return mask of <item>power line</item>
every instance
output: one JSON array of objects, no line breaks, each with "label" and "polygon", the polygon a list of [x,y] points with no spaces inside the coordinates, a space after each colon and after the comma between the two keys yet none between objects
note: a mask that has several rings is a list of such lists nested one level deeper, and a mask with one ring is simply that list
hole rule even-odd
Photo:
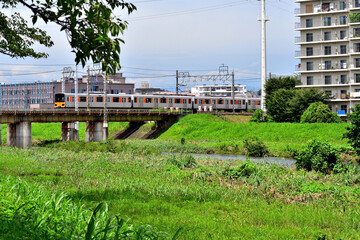
[{"label": "power line", "polygon": [[48,73],[61,72],[61,70],[57,70],[53,71],[49,71],[37,72],[24,73],[14,74],[10,74],[0,75],[0,76],[4,77],[2,76],[19,76],[34,75],[39,75]]},{"label": "power line", "polygon": [[180,11],[176,12],[165,13],[161,14],[151,15],[141,17],[129,18],[129,20],[134,21],[148,20],[158,18],[174,16],[187,14],[194,13],[203,12],[225,8],[230,7],[248,2],[250,1],[248,0],[241,0],[237,1],[231,2],[228,3],[215,5],[206,7],[193,9]]}]

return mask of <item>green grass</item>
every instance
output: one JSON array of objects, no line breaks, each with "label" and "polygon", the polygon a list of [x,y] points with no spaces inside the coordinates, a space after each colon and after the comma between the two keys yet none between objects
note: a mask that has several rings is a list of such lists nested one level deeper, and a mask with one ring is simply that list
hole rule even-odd
[{"label": "green grass", "polygon": [[360,215],[358,214],[360,173],[354,168],[351,173],[333,175],[325,175],[312,172],[297,171],[276,165],[264,164],[257,165],[249,163],[245,167],[253,169],[250,174],[241,174],[236,178],[232,178],[225,174],[230,167],[238,166],[241,162],[229,162],[206,159],[195,160],[189,156],[162,156],[143,149],[133,149],[133,145],[124,145],[120,153],[84,151],[72,151],[40,148],[26,150],[2,148],[0,156],[0,173],[13,176],[19,176],[31,184],[40,184],[50,192],[65,192],[73,202],[83,201],[86,208],[94,209],[100,202],[108,202],[110,214],[119,214],[125,218],[130,217],[135,226],[150,224],[155,228],[173,235],[181,226],[184,230],[181,239],[289,239],[298,238],[315,239],[324,235],[331,239],[358,239],[360,235]]},{"label": "green grass", "polygon": [[194,144],[198,144],[205,147],[217,149],[221,148],[225,149],[230,146],[233,148],[237,146],[242,147],[244,139],[255,136],[264,142],[270,148],[271,155],[278,156],[286,156],[289,149],[299,149],[303,143],[311,139],[319,139],[328,141],[336,146],[341,146],[346,145],[346,140],[341,138],[348,123],[332,124],[325,124],[321,123],[317,124],[281,123],[235,123],[226,121],[219,117],[207,114],[200,114],[196,115],[190,115],[183,118],[157,139],[162,140],[166,140],[179,141],[183,138]]}]

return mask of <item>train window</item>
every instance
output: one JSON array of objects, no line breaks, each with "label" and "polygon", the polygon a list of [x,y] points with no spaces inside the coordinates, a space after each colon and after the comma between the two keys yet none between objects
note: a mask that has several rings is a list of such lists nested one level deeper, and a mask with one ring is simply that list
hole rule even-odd
[{"label": "train window", "polygon": [[79,102],[86,102],[86,97],[79,97]]},{"label": "train window", "polygon": [[191,99],[188,99],[188,104],[191,104]]},{"label": "train window", "polygon": [[220,99],[219,101],[218,99],[218,104],[224,104],[224,100]]},{"label": "train window", "polygon": [[126,98],[122,98],[122,102],[125,103],[126,103]]},{"label": "train window", "polygon": [[176,104],[180,104],[181,103],[181,99],[174,99],[174,103]]},{"label": "train window", "polygon": [[131,102],[131,98],[129,96],[128,98],[128,102],[130,103]]},{"label": "train window", "polygon": [[136,103],[138,102],[138,98],[136,96],[134,99],[135,104]]},{"label": "train window", "polygon": [[233,100],[230,100],[230,104],[233,104]]},{"label": "train window", "polygon": [[160,103],[166,103],[166,98],[160,98],[159,101],[160,99]]},{"label": "train window", "polygon": [[198,104],[198,99],[195,99],[195,104]]},{"label": "train window", "polygon": [[169,103],[173,103],[173,99],[171,97],[169,100]]},{"label": "train window", "polygon": [[67,101],[69,102],[69,97],[67,97]]},{"label": "train window", "polygon": [[211,104],[211,100],[207,99],[206,98],[204,102],[206,102],[203,104]]},{"label": "train window", "polygon": [[96,97],[96,102],[103,102],[103,97]]},{"label": "train window", "polygon": [[152,103],[152,98],[146,98],[144,102],[145,103]]},{"label": "train window", "polygon": [[225,100],[225,104],[229,104],[229,100]]},{"label": "train window", "polygon": [[159,98],[158,100],[158,98],[154,98],[154,102],[157,103],[158,103]]},{"label": "train window", "polygon": [[245,105],[245,100],[242,100],[242,105]]},{"label": "train window", "polygon": [[248,100],[248,104],[251,105],[251,100]]},{"label": "train window", "polygon": [[261,101],[257,101],[257,105],[261,105]]},{"label": "train window", "polygon": [[113,102],[114,102],[118,103],[119,101],[119,97],[113,97]]}]

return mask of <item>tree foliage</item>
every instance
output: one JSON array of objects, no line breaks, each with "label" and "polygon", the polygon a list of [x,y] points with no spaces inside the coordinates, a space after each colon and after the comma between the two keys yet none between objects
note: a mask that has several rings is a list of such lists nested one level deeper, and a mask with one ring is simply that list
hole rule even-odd
[{"label": "tree foliage", "polygon": [[360,105],[356,105],[355,108],[352,113],[348,115],[348,120],[349,120],[351,124],[350,125],[346,127],[347,131],[348,132],[344,133],[343,137],[348,139],[348,143],[355,149],[358,154],[360,154]]},{"label": "tree foliage", "polygon": [[274,78],[269,79],[265,85],[265,93],[266,91],[265,102],[267,113],[277,122],[299,122],[302,115],[304,111],[308,108],[311,103],[316,102],[324,102],[328,97],[324,92],[313,89],[295,89],[295,86],[298,80],[296,76],[289,76],[283,77]]},{"label": "tree foliage", "polygon": [[321,102],[316,102],[311,104],[303,114],[300,121],[302,123],[338,123],[342,121],[338,115],[330,110],[329,106]]},{"label": "tree foliage", "polygon": [[[127,22],[113,15],[113,11],[117,9],[127,9],[128,14],[137,9],[134,4],[128,3],[123,0],[94,0],[90,1],[84,0],[0,0],[1,8],[15,8],[23,6],[31,10],[32,14],[31,18],[33,25],[40,19],[46,23],[51,22],[61,26],[60,30],[65,32],[73,52],[75,53],[75,62],[82,65],[84,67],[87,61],[91,59],[95,63],[101,63],[102,68],[107,74],[116,72],[120,67],[119,63],[120,43],[125,42],[117,36],[127,28]],[[35,42],[50,48],[53,44],[50,37],[45,32],[38,28],[30,27],[25,19],[18,12],[8,17],[4,13],[0,13],[0,53],[8,55],[12,57],[29,57],[40,58],[48,56],[43,52],[37,52],[32,49]]]}]

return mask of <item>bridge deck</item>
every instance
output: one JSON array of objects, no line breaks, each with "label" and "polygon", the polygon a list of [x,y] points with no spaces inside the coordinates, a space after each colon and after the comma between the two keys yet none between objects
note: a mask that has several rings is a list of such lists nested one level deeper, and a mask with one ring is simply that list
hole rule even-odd
[{"label": "bridge deck", "polygon": [[[6,109],[0,109],[0,123],[34,122],[72,122],[77,121],[81,122],[90,121],[103,121],[104,115],[104,109],[79,109],[79,111],[75,111],[74,109]],[[108,122],[147,121],[162,121],[171,116],[182,116],[191,113],[191,111],[186,111],[182,110],[176,111],[169,111],[150,109],[151,110],[137,109],[120,109],[118,110],[110,109],[107,111],[108,115]]]}]

